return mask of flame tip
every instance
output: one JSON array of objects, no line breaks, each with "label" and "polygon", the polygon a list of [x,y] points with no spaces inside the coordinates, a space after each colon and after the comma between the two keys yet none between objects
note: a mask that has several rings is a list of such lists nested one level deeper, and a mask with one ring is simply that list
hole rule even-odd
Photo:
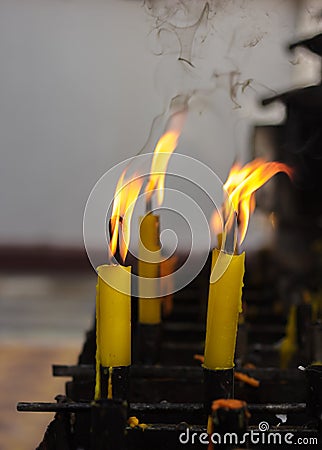
[{"label": "flame tip", "polygon": [[[244,241],[247,231],[249,220],[251,215],[254,211],[256,206],[255,192],[267,182],[276,174],[280,172],[286,173],[292,181],[294,174],[294,169],[284,163],[277,161],[268,161],[263,158],[257,158],[243,165],[237,160],[235,160],[228,175],[227,179],[223,186],[228,195],[224,202],[222,209],[223,209],[226,224],[228,223],[228,219],[231,215],[233,209],[237,214],[239,225],[239,245]],[[214,218],[216,211],[211,219],[214,224]]]},{"label": "flame tip", "polygon": [[[119,255],[124,263],[128,252],[130,237],[130,232],[131,220],[135,203],[140,193],[143,182],[142,176],[140,178],[136,172],[129,179],[125,180],[125,176],[127,171],[127,167],[121,174],[116,187],[115,192],[111,217],[110,223],[112,223],[111,227],[110,250],[111,254],[114,256],[119,246]],[[119,232],[122,231],[122,239],[119,239]]]}]

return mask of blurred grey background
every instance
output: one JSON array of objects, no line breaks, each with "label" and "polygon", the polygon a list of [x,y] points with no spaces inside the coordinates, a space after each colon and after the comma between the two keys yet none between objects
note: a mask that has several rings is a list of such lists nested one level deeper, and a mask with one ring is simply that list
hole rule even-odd
[{"label": "blurred grey background", "polygon": [[[1,94],[0,125],[1,152],[0,201],[1,215],[0,244],[82,247],[82,216],[89,193],[99,177],[116,163],[136,154],[146,142],[154,117],[164,111],[179,82],[173,77],[174,91],[162,85],[162,79],[178,65],[176,51],[158,57],[153,54],[156,45],[153,40],[154,18],[149,15],[141,0],[1,0],[0,22]],[[238,113],[253,123],[255,118],[268,122],[282,118],[278,108],[262,111],[255,102],[262,97],[292,86],[308,84],[317,77],[316,62],[303,50],[295,57],[287,52],[286,47],[295,38],[315,31],[319,24],[306,2],[262,0],[258,2],[247,0],[241,15],[238,2],[214,2],[225,6],[218,20],[214,16],[207,29],[205,43],[196,48],[195,66],[205,73],[225,74],[235,69],[241,73],[240,80],[254,79],[254,95]],[[227,134],[225,129],[216,133],[216,143],[201,148],[179,149],[196,156],[214,168],[220,176],[224,178],[237,152],[249,158],[249,133],[243,132],[237,140],[238,149],[229,147],[226,142]],[[209,129],[210,137],[203,135],[205,142],[213,137]]]}]

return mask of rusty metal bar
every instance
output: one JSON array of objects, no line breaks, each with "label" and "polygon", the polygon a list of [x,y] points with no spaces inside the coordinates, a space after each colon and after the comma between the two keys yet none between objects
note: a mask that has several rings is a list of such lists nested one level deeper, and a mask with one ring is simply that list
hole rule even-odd
[{"label": "rusty metal bar", "polygon": [[[163,366],[141,365],[132,365],[130,368],[130,373],[132,378],[164,378],[180,378],[193,380],[198,378],[202,379],[203,375],[203,370],[201,367],[191,366]],[[280,380],[287,381],[305,381],[305,376],[303,372],[297,369],[293,369],[281,370],[277,368],[241,369],[239,371],[262,381],[273,381],[275,382]],[[94,377],[95,373],[95,368],[91,365],[53,365],[52,368],[54,377]]]},{"label": "rusty metal bar", "polygon": [[[80,402],[62,403],[32,402],[19,402],[17,405],[17,410],[21,412],[78,412],[89,411],[91,407],[91,403]],[[203,403],[177,403],[164,402],[160,403],[131,403],[129,406],[129,413],[150,412],[165,412],[169,411],[174,412],[198,412],[203,413]],[[292,404],[288,403],[283,403],[281,404],[248,404],[248,410],[251,412],[264,412],[276,414],[301,413],[306,411],[306,403],[296,403]]]}]

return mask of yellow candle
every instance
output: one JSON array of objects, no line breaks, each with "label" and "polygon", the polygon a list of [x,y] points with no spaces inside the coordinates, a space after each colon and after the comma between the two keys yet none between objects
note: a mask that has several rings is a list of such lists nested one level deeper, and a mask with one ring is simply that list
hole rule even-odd
[{"label": "yellow candle", "polygon": [[140,217],[140,231],[139,254],[138,270],[139,274],[139,322],[143,324],[157,324],[161,322],[161,299],[156,297],[158,291],[159,273],[160,263],[159,265],[161,250],[160,251],[159,228],[159,217],[150,213],[143,217]]},{"label": "yellow candle", "polygon": [[212,272],[220,255],[220,264],[227,268],[221,277],[213,283],[210,283],[208,299],[207,322],[204,367],[212,370],[221,369],[231,369],[234,365],[234,359],[237,331],[238,318],[239,314],[242,310],[242,304],[241,300],[243,283],[245,254],[237,255],[231,255],[221,252],[215,249],[212,254]]},{"label": "yellow candle", "polygon": [[97,303],[97,309],[96,313],[97,321],[97,331],[98,357],[100,365],[107,367],[129,366],[131,363],[131,298],[130,294],[131,280],[131,267],[126,267],[119,265],[103,265],[97,268],[98,274]]}]

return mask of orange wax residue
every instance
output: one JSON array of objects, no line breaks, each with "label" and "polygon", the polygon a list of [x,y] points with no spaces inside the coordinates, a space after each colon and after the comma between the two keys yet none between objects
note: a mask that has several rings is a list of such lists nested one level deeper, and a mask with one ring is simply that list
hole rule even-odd
[{"label": "orange wax residue", "polygon": [[259,380],[255,379],[256,378],[251,377],[246,374],[239,372],[235,372],[234,375],[235,379],[236,379],[250,385],[251,386],[255,387],[259,387],[260,383]]},{"label": "orange wax residue", "polygon": [[211,409],[212,411],[213,412],[223,408],[229,410],[235,410],[245,408],[246,410],[246,417],[248,418],[250,417],[250,413],[247,409],[247,404],[245,401],[234,399],[220,399],[213,401]]},{"label": "orange wax residue", "polygon": [[194,360],[199,361],[203,364],[204,362],[204,356],[199,354],[196,354],[193,356]]},{"label": "orange wax residue", "polygon": [[112,399],[113,398],[113,394],[112,379],[113,367],[109,367],[109,371],[108,384],[108,399]]},{"label": "orange wax residue", "polygon": [[169,294],[162,299],[162,310],[164,317],[169,317],[171,314],[173,310],[173,295],[171,294]]},{"label": "orange wax residue", "polygon": [[[259,387],[260,383],[259,380],[255,379],[256,378],[251,377],[246,374],[239,372],[234,372],[234,377],[235,379],[246,383],[254,387]],[[203,365],[204,361],[204,356],[199,354],[195,354],[193,358],[195,359],[193,360],[200,361]]]},{"label": "orange wax residue", "polygon": [[142,429],[144,431],[148,426],[147,424],[143,423],[140,424],[138,417],[132,416],[130,417],[129,417],[127,421],[128,425],[132,428],[138,427]]},{"label": "orange wax residue", "polygon": [[247,363],[243,365],[243,368],[246,369],[256,369],[256,366],[252,363]]},{"label": "orange wax residue", "polygon": [[[245,401],[234,399],[220,399],[213,401],[211,411],[214,412],[220,409],[232,410],[245,409],[245,413],[247,420],[251,415],[247,408],[247,404]],[[208,418],[207,428],[207,432],[209,436],[214,432],[214,425],[212,416],[210,415]],[[209,443],[207,449],[212,450],[215,448],[213,443],[211,439],[209,439]]]},{"label": "orange wax residue", "polygon": [[139,425],[139,421],[136,416],[133,416],[129,417],[127,422],[130,427],[133,428]]}]

